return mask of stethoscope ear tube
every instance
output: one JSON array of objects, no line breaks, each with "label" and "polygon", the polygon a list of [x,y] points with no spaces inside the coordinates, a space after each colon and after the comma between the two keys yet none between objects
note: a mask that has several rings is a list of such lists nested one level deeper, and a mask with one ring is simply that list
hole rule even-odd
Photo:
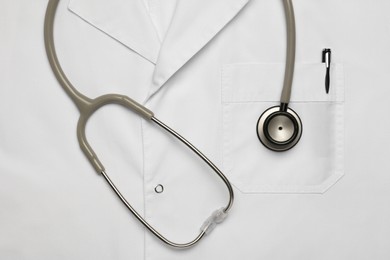
[{"label": "stethoscope ear tube", "polygon": [[77,127],[77,135],[81,150],[82,150],[96,171],[100,173],[105,170],[103,165],[100,161],[88,142],[86,136],[85,131],[87,122],[91,115],[100,108],[106,105],[113,104],[120,105],[134,112],[145,119],[150,120],[154,117],[154,113],[142,105],[128,97],[123,95],[115,94],[108,94],[99,97],[95,99],[91,100],[87,103],[86,102],[80,111],[80,116]]}]

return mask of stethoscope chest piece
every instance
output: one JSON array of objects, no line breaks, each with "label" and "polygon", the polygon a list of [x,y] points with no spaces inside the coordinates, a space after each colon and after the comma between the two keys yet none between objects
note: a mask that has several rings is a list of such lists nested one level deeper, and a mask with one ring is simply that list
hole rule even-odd
[{"label": "stethoscope chest piece", "polygon": [[300,139],[302,135],[302,123],[299,117],[296,112],[289,108],[283,111],[280,106],[275,106],[270,108],[263,113],[260,117],[257,123],[257,134],[259,139],[264,146],[271,150],[279,152],[287,151],[296,145]]}]

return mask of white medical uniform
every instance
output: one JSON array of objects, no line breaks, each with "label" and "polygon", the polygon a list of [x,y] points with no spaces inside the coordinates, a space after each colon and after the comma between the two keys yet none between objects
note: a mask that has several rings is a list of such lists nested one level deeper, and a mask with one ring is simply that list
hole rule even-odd
[{"label": "white medical uniform", "polygon": [[[0,259],[119,259],[174,260],[178,259],[273,260],[390,260],[390,115],[390,82],[390,2],[386,0],[369,1],[357,0],[294,0],[297,28],[297,53],[291,107],[300,115],[303,123],[303,137],[296,147],[286,153],[275,153],[263,147],[256,136],[256,122],[265,109],[278,104],[283,82],[286,40],[284,9],[280,0],[61,0],[55,20],[55,39],[59,59],[70,80],[82,93],[91,98],[110,93],[124,94],[144,104],[160,119],[192,142],[224,172],[234,186],[235,202],[228,218],[196,246],[187,250],[178,250],[168,247],[146,230],[119,201],[101,176],[97,175],[79,148],[76,136],[78,110],[56,81],[46,57],[43,38],[43,26],[47,0],[0,0],[0,9]],[[228,198],[227,189],[218,177],[193,153],[154,124],[119,106],[112,105],[100,109],[88,122],[87,136],[110,176],[136,210],[160,232],[174,242],[188,242],[196,236],[204,220],[215,210],[226,205]],[[322,48],[332,48],[331,86],[329,95],[325,91],[325,66],[321,61]],[[165,191],[156,194],[155,187],[162,184]]]}]

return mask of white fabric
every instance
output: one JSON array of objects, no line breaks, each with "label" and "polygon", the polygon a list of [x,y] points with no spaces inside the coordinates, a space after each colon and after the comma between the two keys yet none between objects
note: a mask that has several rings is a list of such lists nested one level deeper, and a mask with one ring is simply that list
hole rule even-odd
[{"label": "white fabric", "polygon": [[176,10],[177,0],[146,0],[147,7],[151,18],[153,22],[159,36],[160,40],[164,39],[166,33],[168,29],[174,14],[175,8]]},{"label": "white fabric", "polygon": [[[389,259],[390,220],[390,168],[388,148],[390,144],[389,89],[390,51],[389,2],[384,0],[373,3],[361,0],[329,1],[294,0],[297,26],[297,58],[291,106],[302,118],[304,128],[301,142],[288,153],[271,153],[261,145],[256,136],[256,122],[264,109],[277,104],[282,85],[285,56],[285,25],[282,2],[271,0],[181,0],[153,11],[145,0],[62,0],[56,17],[55,36],[58,56],[68,77],[81,92],[91,98],[108,93],[122,93],[146,105],[161,120],[190,140],[225,173],[234,186],[235,202],[226,220],[220,224],[194,248],[180,251],[169,248],[144,229],[116,198],[101,176],[97,175],[80,150],[76,135],[78,111],[56,81],[46,58],[43,40],[43,24],[47,0],[1,0],[0,5],[0,98],[0,259],[130,259],[161,260],[189,259],[302,260]],[[175,242],[187,242],[197,235],[202,224],[213,211],[226,205],[228,197],[226,187],[212,171],[188,149],[154,125],[117,106],[108,106],[97,112],[88,124],[87,135],[108,173],[130,202],[157,230]],[[321,62],[322,48],[332,48],[331,94],[325,94],[325,66]],[[160,183],[165,190],[158,194],[153,189]]]}]

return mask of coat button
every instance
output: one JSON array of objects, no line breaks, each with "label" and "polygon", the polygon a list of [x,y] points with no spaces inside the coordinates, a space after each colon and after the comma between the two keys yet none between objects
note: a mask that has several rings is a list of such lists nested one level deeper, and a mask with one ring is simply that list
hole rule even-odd
[{"label": "coat button", "polygon": [[154,189],[157,194],[158,192],[158,194],[163,192],[164,190],[164,189],[163,185],[159,184],[158,184]]}]

